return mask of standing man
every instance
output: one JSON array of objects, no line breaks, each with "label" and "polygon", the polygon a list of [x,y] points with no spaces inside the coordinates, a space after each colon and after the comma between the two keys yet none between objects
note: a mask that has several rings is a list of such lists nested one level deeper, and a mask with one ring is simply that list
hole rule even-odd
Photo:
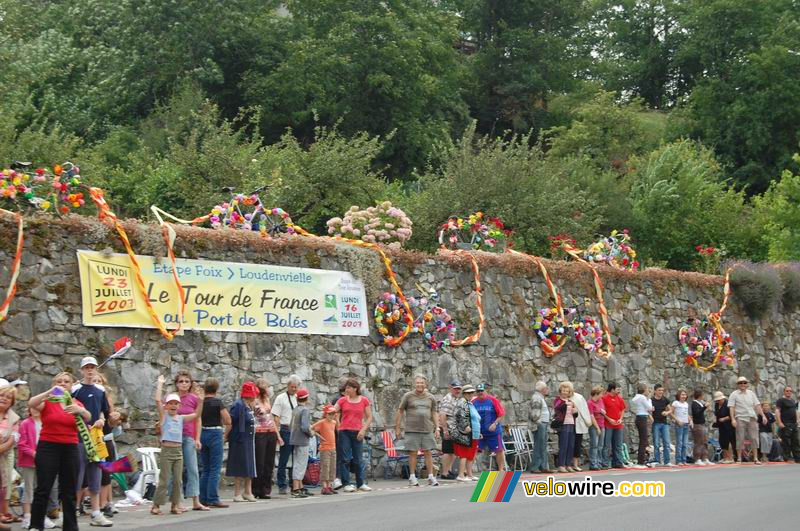
[{"label": "standing man", "polygon": [[548,445],[548,437],[550,426],[551,417],[546,398],[549,393],[549,389],[546,383],[542,381],[538,381],[535,385],[535,391],[532,397],[530,406],[528,422],[530,428],[534,435],[534,446],[530,469],[529,471],[534,472],[553,473],[549,468]]},{"label": "standing man", "polygon": [[449,391],[441,400],[439,407],[439,425],[442,429],[442,463],[441,478],[449,480],[455,479],[456,475],[452,473],[452,466],[454,458],[454,452],[453,441],[451,437],[450,432],[455,429],[455,406],[462,389],[462,385],[458,379],[453,379],[449,386]]},{"label": "standing man", "polygon": [[782,444],[784,461],[788,462],[792,459],[800,465],[800,442],[798,434],[798,420],[800,420],[800,414],[797,402],[792,398],[793,390],[790,386],[785,386],[783,393],[783,397],[776,401],[776,407],[778,415],[776,415],[779,429],[779,434]]},{"label": "standing man", "polygon": [[[399,439],[404,433],[405,449],[409,455],[409,467],[410,471],[409,486],[420,486],[416,474],[417,457],[419,449],[423,451],[426,466],[428,470],[428,486],[439,486],[439,484],[434,474],[432,452],[436,445],[435,437],[439,432],[439,418],[436,411],[436,402],[434,396],[427,391],[427,379],[424,375],[416,374],[414,380],[414,390],[406,393],[402,398],[395,420],[395,430]],[[404,417],[405,423],[401,423]]]},{"label": "standing man", "polygon": [[279,489],[279,494],[288,494],[287,474],[286,471],[289,459],[293,452],[293,446],[289,444],[291,437],[291,430],[292,412],[297,406],[297,400],[296,393],[302,381],[300,377],[294,374],[289,376],[287,383],[287,390],[276,397],[272,408],[272,412],[275,422],[279,427],[280,438],[282,439],[284,444],[280,446],[277,476],[277,481]]},{"label": "standing man", "polygon": [[605,419],[604,450],[603,454],[604,460],[604,468],[624,468],[622,454],[623,432],[623,416],[626,406],[624,400],[620,395],[620,389],[618,384],[612,382],[608,384],[606,393],[602,399],[606,408]]},{"label": "standing man", "polygon": [[663,464],[666,466],[673,466],[670,460],[670,433],[668,420],[673,412],[669,399],[664,396],[664,389],[662,384],[656,384],[654,388],[654,395],[651,401],[653,407],[652,414],[653,423],[652,425],[655,466],[661,464],[662,447],[664,457]]},{"label": "standing man", "polygon": [[472,401],[473,405],[481,417],[481,433],[482,437],[478,443],[478,450],[494,452],[497,461],[498,471],[505,471],[506,467],[504,451],[504,447],[502,443],[502,426],[501,422],[505,414],[505,411],[499,401],[499,400],[485,392],[485,384],[477,384],[478,396]]},{"label": "standing man", "polygon": [[762,464],[758,457],[759,435],[758,418],[763,423],[767,422],[759,400],[754,392],[748,388],[749,383],[746,377],[742,376],[737,379],[737,389],[730,394],[728,401],[732,424],[736,430],[737,452],[740,464],[742,460],[742,454],[746,439],[750,441],[753,445],[755,464]]},{"label": "standing man", "polygon": [[[102,429],[110,413],[108,403],[103,386],[95,383],[98,363],[95,357],[87,356],[82,359],[80,369],[82,380],[71,388],[72,398],[80,401],[91,414],[91,418],[87,425],[88,429],[97,428]],[[99,501],[102,471],[97,462],[90,462],[83,444],[78,445],[80,454],[78,472],[76,481],[77,491],[77,504],[79,508],[82,502],[80,498],[84,477],[86,477],[91,501],[91,517],[90,526],[110,527],[114,524],[101,513]]]}]

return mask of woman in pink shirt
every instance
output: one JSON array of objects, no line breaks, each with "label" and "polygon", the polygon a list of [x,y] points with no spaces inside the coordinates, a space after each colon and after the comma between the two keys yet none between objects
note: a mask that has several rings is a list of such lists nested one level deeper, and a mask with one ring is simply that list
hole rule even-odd
[{"label": "woman in pink shirt", "polygon": [[184,497],[191,497],[193,501],[193,510],[202,511],[209,511],[210,509],[202,504],[199,499],[199,482],[198,451],[201,447],[200,439],[201,433],[200,427],[202,412],[202,402],[193,391],[196,384],[188,370],[179,370],[174,379],[174,383],[181,400],[177,415],[189,415],[196,412],[197,416],[194,420],[183,423],[183,441],[182,446],[183,460],[186,479],[184,486]]},{"label": "woman in pink shirt", "polygon": [[589,452],[590,466],[590,470],[598,470],[602,469],[601,455],[602,449],[605,424],[605,416],[606,410],[602,397],[604,390],[603,386],[594,386],[591,391],[591,398],[588,403],[590,414],[594,417],[596,425],[589,428],[590,440],[590,448]]},{"label": "woman in pink shirt", "polygon": [[[345,384],[345,394],[335,403],[336,410],[339,415],[339,448],[342,454],[341,478],[345,492],[353,492],[357,489],[363,491],[368,491],[372,490],[364,481],[361,459],[363,440],[367,431],[373,420],[369,399],[360,394],[360,385],[356,379],[350,377]],[[349,467],[351,463],[355,466],[356,474],[356,487],[351,484]]]},{"label": "woman in pink shirt", "polygon": [[575,432],[575,418],[578,414],[572,399],[574,392],[573,384],[568,381],[560,383],[559,390],[559,396],[555,398],[554,405],[555,417],[557,424],[560,420],[561,425],[558,429],[559,446],[558,461],[558,471],[563,473],[576,471],[572,466],[566,466],[572,462],[574,452]]}]

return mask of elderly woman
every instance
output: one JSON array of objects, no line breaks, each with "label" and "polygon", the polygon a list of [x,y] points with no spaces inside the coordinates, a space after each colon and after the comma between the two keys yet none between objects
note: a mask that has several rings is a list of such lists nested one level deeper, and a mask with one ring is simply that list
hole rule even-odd
[{"label": "elderly woman", "polygon": [[575,433],[575,428],[576,418],[578,414],[577,408],[572,399],[574,392],[574,388],[572,383],[568,381],[563,381],[559,387],[559,393],[554,402],[555,420],[559,438],[558,471],[562,473],[576,471],[571,465],[574,453]]},{"label": "elderly woman", "polygon": [[9,514],[7,496],[10,491],[14,466],[13,459],[15,440],[21,418],[12,410],[16,397],[16,389],[5,381],[0,390],[0,513],[0,521],[6,524],[21,521],[19,517]]},{"label": "elderly woman", "polygon": [[454,453],[459,459],[459,473],[456,480],[460,482],[472,481],[472,466],[477,453],[478,440],[480,436],[480,415],[470,401],[476,396],[476,389],[470,385],[466,385],[462,390],[462,396],[456,399],[456,403],[454,407],[455,431],[450,434],[454,444]]},{"label": "elderly woman", "polygon": [[234,478],[234,502],[257,502],[252,491],[252,478],[256,477],[255,442],[255,418],[253,408],[259,392],[255,383],[248,381],[242,385],[240,397],[230,409],[231,429],[228,435],[229,447],[226,475]]},{"label": "elderly woman", "polygon": [[199,484],[198,452],[201,447],[201,432],[202,402],[194,391],[196,384],[188,370],[179,370],[174,379],[175,388],[181,400],[178,415],[189,415],[196,412],[197,416],[194,420],[183,423],[183,439],[182,448],[185,480],[184,489],[184,496],[193,498],[193,510],[204,511],[211,510],[199,501],[200,490]]}]

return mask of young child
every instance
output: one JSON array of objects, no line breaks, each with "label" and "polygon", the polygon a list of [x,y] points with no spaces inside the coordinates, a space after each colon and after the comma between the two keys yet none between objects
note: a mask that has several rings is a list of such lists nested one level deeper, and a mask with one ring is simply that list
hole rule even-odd
[{"label": "young child", "polygon": [[332,483],[336,475],[336,439],[335,435],[337,426],[335,406],[330,405],[326,405],[323,410],[324,417],[313,425],[311,427],[319,436],[321,440],[320,449],[321,473],[322,489],[321,494],[326,495],[339,494],[332,487]]},{"label": "young child", "polygon": [[292,414],[290,443],[293,447],[292,490],[291,494],[292,498],[306,498],[312,495],[303,486],[303,480],[307,466],[309,454],[309,444],[312,434],[310,423],[310,414],[307,407],[309,393],[307,389],[301,388],[296,392],[297,405]]},{"label": "young child", "polygon": [[171,508],[171,514],[181,514],[187,510],[181,507],[183,462],[182,446],[183,436],[183,423],[194,420],[197,416],[197,411],[190,414],[181,415],[177,413],[181,400],[176,393],[169,393],[162,404],[162,392],[165,379],[163,375],[159,375],[156,388],[155,399],[158,411],[161,430],[161,449],[159,463],[161,473],[150,514],[157,515],[163,514],[159,507],[166,502],[168,486],[172,481]]},{"label": "young child", "polygon": [[772,448],[774,433],[774,425],[776,420],[774,415],[771,411],[772,407],[770,402],[765,401],[761,403],[762,409],[767,420],[766,424],[759,421],[759,453],[762,457],[763,460],[767,460]]},{"label": "young child", "polygon": [[[17,465],[22,475],[24,487],[24,492],[22,500],[23,508],[23,519],[22,526],[24,530],[30,526],[31,510],[36,481],[35,455],[42,424],[39,409],[28,408],[28,417],[21,422],[19,429],[19,440],[17,446]],[[55,523],[45,516],[45,528],[50,529],[55,527]]]}]

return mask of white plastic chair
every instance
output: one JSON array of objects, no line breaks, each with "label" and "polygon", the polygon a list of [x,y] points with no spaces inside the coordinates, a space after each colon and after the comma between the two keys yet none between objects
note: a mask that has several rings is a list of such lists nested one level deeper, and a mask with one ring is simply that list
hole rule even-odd
[{"label": "white plastic chair", "polygon": [[513,440],[514,460],[514,470],[524,470],[531,460],[533,451],[533,443],[527,426],[518,426],[516,427],[510,427],[509,430]]},{"label": "white plastic chair", "polygon": [[137,448],[137,452],[141,455],[141,473],[137,481],[132,490],[134,490],[143,496],[145,492],[147,484],[158,485],[160,473],[158,465],[158,455],[161,451],[161,448],[149,447]]}]

